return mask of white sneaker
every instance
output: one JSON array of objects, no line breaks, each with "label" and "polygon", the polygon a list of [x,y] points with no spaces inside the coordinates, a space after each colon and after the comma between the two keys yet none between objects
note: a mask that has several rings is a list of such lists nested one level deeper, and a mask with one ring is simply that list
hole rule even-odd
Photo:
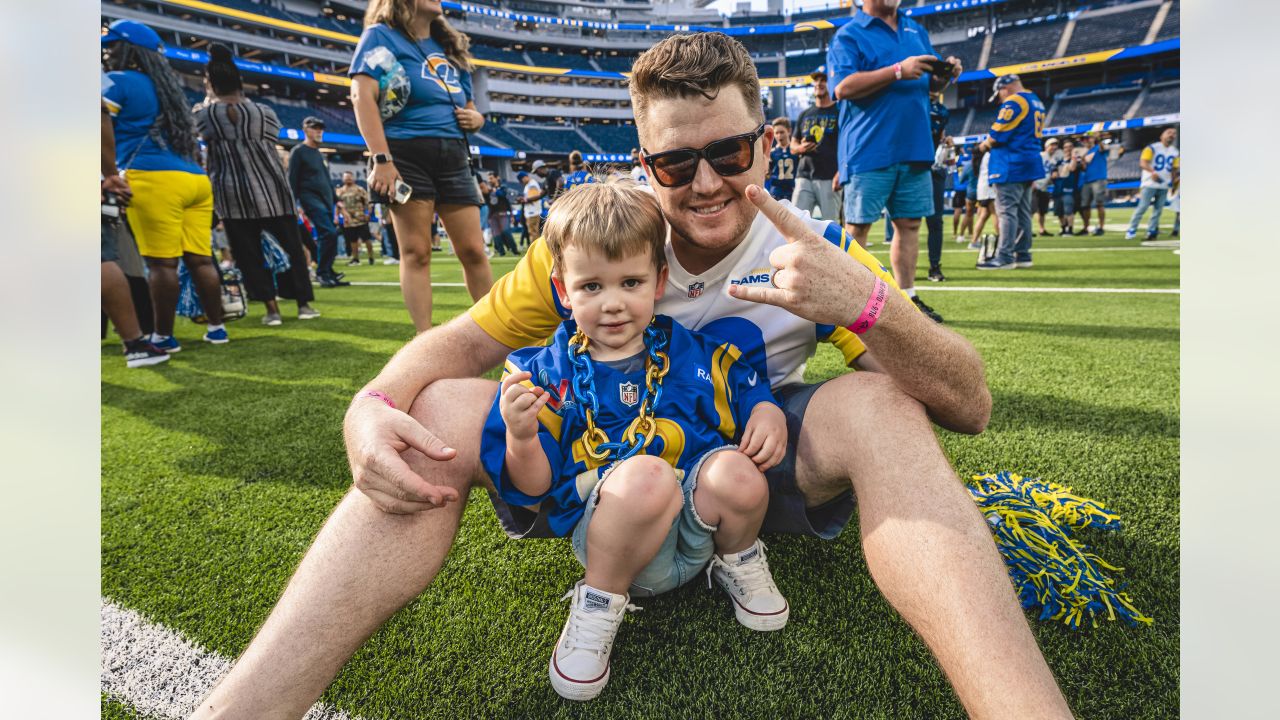
[{"label": "white sneaker", "polygon": [[399,260],[393,257],[383,258],[382,264],[387,265],[399,265]]},{"label": "white sneaker", "polygon": [[707,569],[708,586],[712,577],[733,599],[736,618],[743,625],[756,631],[770,631],[782,629],[786,625],[789,615],[789,605],[774,583],[765,554],[766,546],[758,539],[753,546],[738,553],[723,556],[713,555]]},{"label": "white sneaker", "polygon": [[1132,240],[1136,238],[1136,231],[1126,231],[1125,238],[1127,240]]},{"label": "white sneaker", "polygon": [[571,599],[570,613],[549,662],[549,677],[554,690],[565,699],[585,701],[597,697],[608,682],[610,671],[609,660],[614,640],[627,611],[633,611],[641,609],[629,603],[629,596],[610,593],[587,585],[581,580],[561,599]]}]

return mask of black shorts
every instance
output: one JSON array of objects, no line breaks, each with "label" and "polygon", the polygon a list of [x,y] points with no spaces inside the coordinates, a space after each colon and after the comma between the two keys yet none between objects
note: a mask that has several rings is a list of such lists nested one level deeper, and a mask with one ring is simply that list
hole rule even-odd
[{"label": "black shorts", "polygon": [[[779,400],[786,419],[788,442],[783,460],[765,473],[770,490],[769,503],[761,532],[807,535],[828,539],[838,536],[851,517],[854,509],[855,500],[851,490],[847,490],[835,498],[815,507],[806,507],[805,499],[798,489],[795,478],[798,440],[807,406],[822,383],[793,385],[774,389],[774,395]],[[500,523],[508,536],[517,539],[554,537],[545,514],[528,508],[509,505],[493,491],[489,496]]]},{"label": "black shorts", "polygon": [[965,206],[967,198],[967,192],[966,188],[961,190],[957,190],[953,192],[952,201],[952,205],[953,209],[963,209]]},{"label": "black shorts", "polygon": [[364,223],[356,226],[343,226],[343,236],[347,243],[358,242],[362,240],[367,241],[372,241],[372,236],[368,223]]},{"label": "black shorts", "polygon": [[1042,215],[1048,214],[1050,207],[1050,203],[1052,195],[1048,190],[1034,190],[1035,208],[1035,212]]},{"label": "black shorts", "polygon": [[[433,200],[440,204],[447,204],[480,206],[484,204],[479,188],[470,168],[468,147],[464,140],[457,138],[424,137],[408,140],[388,139],[388,147],[403,181],[412,187],[412,199]],[[385,198],[374,198],[374,202],[382,202]]]}]

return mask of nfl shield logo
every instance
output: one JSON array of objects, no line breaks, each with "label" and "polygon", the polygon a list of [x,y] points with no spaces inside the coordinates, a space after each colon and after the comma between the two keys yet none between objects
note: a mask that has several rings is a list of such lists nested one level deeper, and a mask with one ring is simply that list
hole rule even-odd
[{"label": "nfl shield logo", "polygon": [[704,282],[701,281],[688,285],[688,298],[697,298],[702,294],[705,286]]},{"label": "nfl shield logo", "polygon": [[623,383],[619,385],[619,396],[622,403],[628,406],[635,406],[639,401],[639,386],[635,383]]}]

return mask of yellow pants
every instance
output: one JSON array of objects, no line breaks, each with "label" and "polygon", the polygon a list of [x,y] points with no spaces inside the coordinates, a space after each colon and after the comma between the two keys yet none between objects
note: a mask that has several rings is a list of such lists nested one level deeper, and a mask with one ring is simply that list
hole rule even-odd
[{"label": "yellow pants", "polygon": [[179,171],[146,171],[129,169],[124,175],[134,195],[127,209],[127,217],[141,256],[160,258],[178,258],[186,252],[207,257],[212,251],[211,235],[213,208],[212,188],[208,176]]}]

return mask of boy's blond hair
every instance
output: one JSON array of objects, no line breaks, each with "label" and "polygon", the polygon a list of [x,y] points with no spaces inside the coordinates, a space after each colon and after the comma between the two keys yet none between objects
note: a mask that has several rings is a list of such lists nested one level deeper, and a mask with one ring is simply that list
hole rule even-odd
[{"label": "boy's blond hair", "polygon": [[787,129],[788,131],[792,130],[792,123],[786,116],[781,116],[774,119],[770,124],[776,128],[781,127]]},{"label": "boy's blond hair", "polygon": [[593,181],[578,185],[558,197],[550,210],[541,232],[554,258],[553,273],[560,277],[562,272],[565,248],[571,246],[603,254],[609,261],[616,261],[648,251],[658,272],[665,266],[666,224],[653,194],[631,178],[606,178],[596,176]]}]

